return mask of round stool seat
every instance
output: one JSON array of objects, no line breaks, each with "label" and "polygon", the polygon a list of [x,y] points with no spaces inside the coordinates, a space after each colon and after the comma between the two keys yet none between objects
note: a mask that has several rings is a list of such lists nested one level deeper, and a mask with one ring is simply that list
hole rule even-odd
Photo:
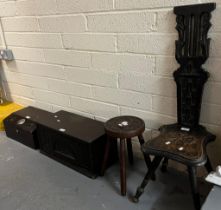
[{"label": "round stool seat", "polygon": [[107,134],[109,136],[117,138],[131,138],[139,135],[143,133],[145,129],[145,124],[143,120],[137,117],[131,116],[118,116],[120,117],[115,117],[107,121],[104,126]]}]

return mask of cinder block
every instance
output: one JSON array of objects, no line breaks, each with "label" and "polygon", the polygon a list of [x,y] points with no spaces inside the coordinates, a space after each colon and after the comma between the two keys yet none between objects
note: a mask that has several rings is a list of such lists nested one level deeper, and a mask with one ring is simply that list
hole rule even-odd
[{"label": "cinder block", "polygon": [[120,13],[95,15],[91,15],[87,16],[88,22],[88,29],[89,31],[98,32],[137,32],[135,33],[142,32],[148,32],[154,30],[155,24],[155,13],[151,12],[132,12],[130,13]]},{"label": "cinder block", "polygon": [[199,0],[201,4],[202,3],[206,3],[215,2],[218,4],[221,3],[221,0],[215,0],[217,1],[209,0]]},{"label": "cinder block", "polygon": [[4,85],[4,90],[8,93],[13,94],[19,96],[30,98],[33,98],[32,88],[27,86],[21,85],[19,85],[15,83],[8,82],[4,82],[3,87]]},{"label": "cinder block", "polygon": [[5,68],[7,64],[7,66],[8,70],[13,71],[20,73],[33,75],[46,77],[55,78],[64,79],[65,77],[64,71],[62,66],[53,65],[49,64],[39,63],[23,61],[19,61],[15,62],[11,62],[4,64]]},{"label": "cinder block", "polygon": [[94,116],[94,119],[102,122],[105,122],[109,119],[107,118],[98,116]]},{"label": "cinder block", "polygon": [[119,88],[123,89],[136,91],[146,93],[151,93],[150,85],[151,81],[151,77],[144,74],[126,73],[120,73],[119,76]]},{"label": "cinder block", "polygon": [[16,12],[16,2],[14,1],[7,1],[3,2],[0,2],[0,17],[4,17],[15,16]]},{"label": "cinder block", "polygon": [[221,107],[220,105],[210,104],[204,104],[202,105],[201,116],[201,122],[209,124],[217,125],[220,126],[221,124]]},{"label": "cinder block", "polygon": [[58,16],[40,17],[39,20],[40,30],[43,32],[55,32],[68,33],[83,32],[86,30],[86,26],[85,19],[83,15],[76,15],[74,16]]},{"label": "cinder block", "polygon": [[220,43],[221,37],[221,33],[210,33],[211,40],[210,55],[216,57],[221,57],[221,41]]},{"label": "cinder block", "polygon": [[58,9],[58,13],[62,14],[67,13],[78,13],[87,12],[100,11],[104,11],[113,10],[113,4],[112,0],[82,0],[78,1],[68,0],[57,0]]},{"label": "cinder block", "polygon": [[67,84],[68,94],[70,95],[82,97],[87,98],[92,98],[92,93],[91,86],[77,83],[69,82]]},{"label": "cinder block", "polygon": [[52,108],[53,112],[57,112],[61,110],[67,111],[73,113],[83,116],[93,119],[94,119],[94,116],[91,114],[85,112],[79,111],[70,107],[64,107],[56,105],[52,105]]},{"label": "cinder block", "polygon": [[176,28],[175,30],[176,24],[176,17],[174,13],[173,14],[173,10],[171,7],[171,9],[159,11],[157,13],[157,24],[156,29],[157,27],[157,32],[170,33],[177,33]]},{"label": "cinder block", "polygon": [[152,34],[140,35],[134,35],[136,34],[130,35],[118,35],[118,48],[119,52],[124,52],[141,53],[145,54],[164,55],[174,55],[175,53],[175,40],[177,39],[177,35],[171,34],[156,34],[150,33]]},{"label": "cinder block", "polygon": [[119,113],[118,106],[114,105],[112,105],[95,101],[81,98],[73,97],[71,97],[71,107],[74,109],[92,114],[92,115],[96,115],[101,117],[108,118],[114,117],[119,115]]},{"label": "cinder block", "polygon": [[81,68],[65,67],[66,78],[70,81],[80,83],[86,84],[95,85],[106,87],[117,87],[117,74],[112,72],[106,72],[91,70],[89,70]]},{"label": "cinder block", "polygon": [[43,89],[47,89],[48,87],[47,82],[47,78],[43,77],[33,76],[25,74],[17,73],[18,72],[3,71],[5,72],[1,74],[4,81],[11,82],[22,85],[38,88]]},{"label": "cinder block", "polygon": [[6,41],[8,45],[21,47],[48,48],[62,48],[62,43],[61,38],[59,34],[49,34],[43,33],[45,34],[35,33],[11,33],[7,32],[5,35]]},{"label": "cinder block", "polygon": [[42,90],[38,89],[34,89],[33,92],[34,98],[35,100],[39,100],[44,102],[53,104],[63,106],[69,106],[70,104],[70,100],[69,96],[62,94],[57,93],[49,91]]},{"label": "cinder block", "polygon": [[33,103],[33,106],[41,109],[46,110],[50,112],[54,111],[52,109],[52,107],[53,105],[43,102],[39,100],[35,100]]},{"label": "cinder block", "polygon": [[20,105],[25,106],[33,106],[34,102],[34,100],[29,98],[24,97],[15,95],[8,93],[7,96],[7,100],[15,102]]},{"label": "cinder block", "polygon": [[121,54],[101,53],[92,53],[92,68],[98,69],[101,70],[105,70],[117,72],[128,72],[132,71],[137,72],[142,72],[147,74],[151,74],[152,71],[153,73],[155,63],[155,59],[151,56],[140,55],[130,54]]},{"label": "cinder block", "polygon": [[78,83],[69,82],[64,80],[62,80],[48,79],[48,87],[50,91],[54,91],[56,92],[65,94],[70,95],[82,97],[86,98],[90,98],[92,97],[91,86]]},{"label": "cinder block", "polygon": [[56,0],[24,0],[22,1],[16,1],[16,14],[19,16],[39,15],[49,15],[56,14],[57,12]]},{"label": "cinder block", "polygon": [[220,93],[221,89],[221,85],[220,83],[212,82],[207,82],[205,85],[203,98],[203,102],[208,103],[221,105],[221,95]]},{"label": "cinder block", "polygon": [[189,4],[200,3],[199,0],[129,0],[131,1],[125,0],[115,0],[115,4],[117,9],[135,9],[152,8],[158,8],[171,7],[180,5]]},{"label": "cinder block", "polygon": [[176,85],[173,79],[168,78],[164,77],[154,76],[146,76],[143,74],[125,73],[121,73],[123,74],[119,74],[119,87],[123,89],[131,90],[145,93],[158,95],[172,97],[176,96]]},{"label": "cinder block", "polygon": [[153,112],[164,114],[172,117],[176,117],[177,111],[177,98],[165,97],[154,95],[152,97],[152,111],[155,111]]},{"label": "cinder block", "polygon": [[68,49],[85,50],[110,52],[114,52],[115,50],[116,37],[113,35],[93,34],[65,34],[63,35],[62,35],[64,46],[67,50]]},{"label": "cinder block", "polygon": [[210,74],[210,80],[216,81],[217,82],[221,82],[220,65],[221,67],[221,58],[216,58],[210,57],[206,62],[204,66],[205,70],[209,72]]},{"label": "cinder block", "polygon": [[94,87],[93,90],[94,95],[94,99],[97,100],[109,103],[137,108],[145,110],[151,110],[151,96],[149,95],[136,92],[129,91],[118,89],[107,88],[99,87]]},{"label": "cinder block", "polygon": [[[215,2],[218,4],[217,5],[216,9],[212,12],[212,15],[211,20],[212,26],[210,30],[210,32],[221,32],[221,5],[217,3],[220,3],[221,3],[221,1],[219,0]],[[214,2],[216,1],[212,1],[210,2]]]},{"label": "cinder block", "polygon": [[156,56],[156,66],[155,70],[157,71],[154,72],[155,74],[169,77],[173,77],[173,72],[177,70],[179,67],[179,65],[176,60],[174,56]]},{"label": "cinder block", "polygon": [[43,62],[45,61],[44,56],[44,54],[43,49],[33,48],[16,47],[13,47],[9,46],[9,49],[11,49],[13,53],[14,58],[17,60],[32,61]]},{"label": "cinder block", "polygon": [[34,32],[39,31],[39,29],[38,22],[36,17],[9,17],[11,18],[6,18],[2,19],[3,30],[6,32]]},{"label": "cinder block", "polygon": [[156,113],[148,111],[145,111],[137,109],[124,107],[121,107],[120,109],[121,115],[133,115],[139,117],[145,121],[145,127],[148,129],[157,129],[162,125],[167,124],[171,124],[176,122],[176,119],[171,117]]},{"label": "cinder block", "polygon": [[85,52],[80,52],[68,50],[45,50],[45,58],[46,62],[57,64],[67,65],[71,66],[80,67],[89,67],[91,63],[91,57],[89,53]]}]

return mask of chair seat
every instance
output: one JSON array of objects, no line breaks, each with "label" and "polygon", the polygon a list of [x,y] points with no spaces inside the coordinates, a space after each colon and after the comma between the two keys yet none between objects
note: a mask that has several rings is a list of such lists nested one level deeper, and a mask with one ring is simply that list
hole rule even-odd
[{"label": "chair seat", "polygon": [[206,163],[207,157],[205,147],[206,144],[214,140],[215,140],[215,136],[208,132],[204,127],[200,126],[196,129],[192,131],[186,132],[188,131],[182,131],[180,126],[177,123],[172,125],[167,125],[160,128],[160,135],[148,141],[143,145],[142,150],[145,153],[166,157],[177,161],[187,165],[202,165]]}]

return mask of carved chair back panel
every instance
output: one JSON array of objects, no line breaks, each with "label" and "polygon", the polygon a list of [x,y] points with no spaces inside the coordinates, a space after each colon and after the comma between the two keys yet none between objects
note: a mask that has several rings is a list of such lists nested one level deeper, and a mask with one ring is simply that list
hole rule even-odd
[{"label": "carved chair back panel", "polygon": [[209,52],[210,40],[207,36],[208,31],[211,26],[210,20],[211,16],[211,12],[215,9],[215,3],[210,3],[208,4],[204,4],[187,6],[175,7],[174,12],[177,16],[177,24],[176,28],[179,34],[179,38],[176,42],[176,59],[180,66],[178,70],[174,72],[174,76],[177,86],[177,105],[178,123],[182,126],[190,128],[195,128],[199,126],[199,122],[201,106],[202,97],[204,85],[210,75],[201,67],[205,62],[209,56]]}]

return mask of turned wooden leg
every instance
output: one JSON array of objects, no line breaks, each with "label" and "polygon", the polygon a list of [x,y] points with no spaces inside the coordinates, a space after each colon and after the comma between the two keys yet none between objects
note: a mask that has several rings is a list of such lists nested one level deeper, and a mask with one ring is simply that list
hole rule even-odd
[{"label": "turned wooden leg", "polygon": [[[149,169],[149,168],[151,164],[151,160],[149,155],[143,154],[144,155],[144,159],[148,169]],[[142,135],[139,135],[138,138],[141,146],[145,143],[144,139]],[[154,173],[151,178],[152,180],[156,180],[156,177]]]},{"label": "turned wooden leg", "polygon": [[[151,164],[151,160],[149,156],[150,155],[144,155],[144,158],[147,166],[149,169],[149,167]],[[139,135],[138,138],[141,146],[145,143],[144,139],[142,135]]]},{"label": "turned wooden leg", "polygon": [[153,160],[149,168],[147,173],[144,178],[140,186],[138,187],[135,195],[132,199],[133,202],[137,203],[139,201],[139,197],[143,194],[144,190],[144,189],[148,183],[150,179],[153,175],[158,167],[162,159],[162,157],[160,157],[156,156]]},{"label": "turned wooden leg", "polygon": [[133,154],[132,144],[131,139],[127,139],[127,144],[128,158],[131,165],[132,165],[134,161]]},{"label": "turned wooden leg", "polygon": [[162,163],[161,170],[163,173],[167,172],[168,162],[168,158],[164,158],[163,162]]},{"label": "turned wooden leg", "polygon": [[125,141],[127,140],[123,139],[120,139],[120,171],[121,187],[121,195],[125,196],[126,194],[126,168],[125,153]]},{"label": "turned wooden leg", "polygon": [[201,207],[200,200],[200,196],[198,190],[197,183],[196,168],[197,167],[192,167],[188,166],[189,177],[191,186],[192,193],[194,205],[196,210],[200,210],[200,205]]},{"label": "turned wooden leg", "polygon": [[101,176],[103,176],[104,175],[108,160],[109,153],[110,147],[110,137],[107,136],[106,148],[105,149],[104,157],[101,170]]},{"label": "turned wooden leg", "polygon": [[206,161],[205,167],[208,173],[212,172],[213,170],[213,168],[210,161],[209,157],[207,155],[207,163]]}]

